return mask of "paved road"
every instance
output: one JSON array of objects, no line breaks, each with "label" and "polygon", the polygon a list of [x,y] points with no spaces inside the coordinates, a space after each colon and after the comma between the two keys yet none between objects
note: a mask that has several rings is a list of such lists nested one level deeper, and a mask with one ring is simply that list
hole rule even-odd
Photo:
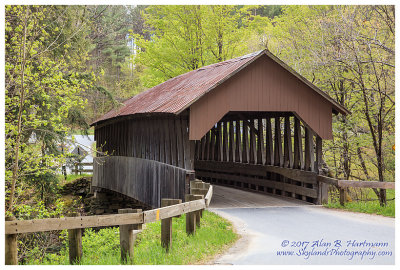
[{"label": "paved road", "polygon": [[289,198],[283,200],[281,196],[265,196],[267,195],[252,192],[248,192],[237,189],[221,186],[214,185],[213,188],[214,189],[211,203],[209,208],[253,208],[271,206],[288,206],[311,205],[308,203]]},{"label": "paved road", "polygon": [[232,207],[231,203],[226,203],[226,207],[216,208],[216,206],[223,206],[221,198],[231,198],[230,191],[234,194],[240,193],[242,198],[248,197],[253,198],[262,195],[224,188],[214,186],[214,198],[218,198],[211,210],[232,221],[238,231],[242,236],[235,246],[231,248],[228,252],[215,260],[213,264],[394,264],[395,252],[394,246],[395,242],[395,219],[378,216],[327,209],[322,207],[302,204],[294,205],[293,201],[287,201],[274,197],[264,196],[265,202],[269,198],[277,204],[277,206],[267,202],[265,207],[258,202],[256,207],[249,207],[247,203],[237,203],[236,207]]}]

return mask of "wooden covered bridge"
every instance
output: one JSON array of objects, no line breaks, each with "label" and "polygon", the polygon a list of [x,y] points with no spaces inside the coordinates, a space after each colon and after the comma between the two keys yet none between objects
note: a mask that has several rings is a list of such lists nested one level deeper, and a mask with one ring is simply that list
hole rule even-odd
[{"label": "wooden covered bridge", "polygon": [[290,197],[317,204],[327,199],[327,186],[317,181],[317,175],[321,173],[323,139],[332,139],[332,113],[349,114],[347,110],[268,51],[264,50],[244,56],[203,67],[171,79],[125,101],[122,107],[112,110],[92,124],[95,128],[95,138],[98,149],[105,154],[95,158],[93,187],[104,188],[129,196],[151,207],[159,207],[161,198],[173,198],[184,199],[185,193],[189,193],[189,180],[195,177],[211,183],[231,186],[237,188]]}]

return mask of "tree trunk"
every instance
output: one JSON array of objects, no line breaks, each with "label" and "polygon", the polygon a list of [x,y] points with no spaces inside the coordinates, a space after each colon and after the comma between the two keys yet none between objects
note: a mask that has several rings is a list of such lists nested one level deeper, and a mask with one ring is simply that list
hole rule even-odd
[{"label": "tree trunk", "polygon": [[[357,154],[362,168],[365,175],[368,181],[369,179],[370,181],[370,177],[363,158],[362,155],[361,147],[357,147]],[[379,200],[380,196],[380,194],[378,190],[379,189],[373,188],[374,193],[375,193]]]},{"label": "tree trunk", "polygon": [[25,98],[24,77],[25,66],[26,56],[26,47],[27,25],[27,20],[29,12],[29,7],[24,7],[26,8],[24,24],[24,33],[22,46],[21,75],[20,103],[19,106],[17,122],[17,133],[15,145],[14,149],[15,155],[14,164],[12,174],[10,194],[9,201],[8,209],[7,210],[12,212],[14,202],[15,192],[15,188],[18,177],[19,165],[18,166],[19,160],[19,150],[21,141],[22,121],[22,115]]}]

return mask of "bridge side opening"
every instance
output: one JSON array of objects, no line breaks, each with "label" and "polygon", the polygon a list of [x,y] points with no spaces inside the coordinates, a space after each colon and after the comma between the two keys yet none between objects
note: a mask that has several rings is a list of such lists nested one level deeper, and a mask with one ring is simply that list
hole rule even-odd
[{"label": "bridge side opening", "polygon": [[263,193],[284,196],[312,203],[318,204],[327,199],[327,188],[318,183],[316,177],[322,170],[322,139],[314,132],[296,115],[291,112],[229,112],[205,134],[201,140],[196,142],[195,148],[194,165],[196,178],[210,183]]}]

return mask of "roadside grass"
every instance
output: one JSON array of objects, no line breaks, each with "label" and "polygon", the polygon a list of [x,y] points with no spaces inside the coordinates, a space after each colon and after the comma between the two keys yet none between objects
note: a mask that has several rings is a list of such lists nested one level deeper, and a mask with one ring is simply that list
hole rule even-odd
[{"label": "roadside grass", "polygon": [[72,174],[68,174],[66,179],[65,180],[64,175],[60,174],[58,176],[60,184],[63,184],[71,182],[79,178],[88,177],[92,177],[92,174],[88,174],[82,173],[84,174],[76,174],[78,175]]},{"label": "roadside grass", "polygon": [[341,206],[339,200],[333,200],[330,197],[328,204],[324,204],[325,207],[330,208],[342,209],[351,211],[355,212],[359,212],[372,214],[376,214],[391,217],[395,217],[395,190],[387,190],[387,206],[381,207],[374,192],[370,189],[368,189],[367,193],[363,193],[368,200],[364,200],[347,202],[346,201],[344,206]]},{"label": "roadside grass", "polygon": [[[210,260],[227,249],[237,240],[238,236],[234,231],[230,222],[211,212],[204,211],[201,221],[201,227],[196,229],[196,234],[191,236],[186,236],[186,222],[185,215],[173,219],[172,238],[172,245],[167,253],[161,245],[161,221],[147,224],[143,230],[138,236],[134,248],[134,259],[133,264],[142,265],[172,265],[203,264]],[[110,228],[102,229],[96,232],[92,229],[86,229],[82,240],[83,252],[82,260],[80,264],[85,265],[116,265],[121,264],[120,257],[119,234],[119,228]],[[42,264],[47,264],[58,265],[56,264],[68,265],[68,246],[65,246],[60,252],[60,254],[46,254]],[[37,262],[29,262],[26,264],[37,264]],[[122,264],[130,264],[125,262]]]}]

